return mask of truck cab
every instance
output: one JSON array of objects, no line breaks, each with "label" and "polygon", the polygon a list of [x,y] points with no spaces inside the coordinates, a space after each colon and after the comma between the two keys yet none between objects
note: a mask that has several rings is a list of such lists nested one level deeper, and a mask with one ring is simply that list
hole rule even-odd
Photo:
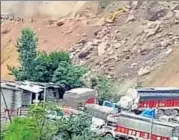
[{"label": "truck cab", "polygon": [[104,136],[110,138],[114,138],[115,136],[115,124],[112,122],[107,122],[109,121],[105,122],[104,120],[94,117],[92,119],[91,131],[99,135]]},{"label": "truck cab", "polygon": [[103,106],[111,108],[113,108],[114,113],[119,113],[120,111],[118,105],[115,103],[113,103],[109,101],[104,101],[102,105]]}]

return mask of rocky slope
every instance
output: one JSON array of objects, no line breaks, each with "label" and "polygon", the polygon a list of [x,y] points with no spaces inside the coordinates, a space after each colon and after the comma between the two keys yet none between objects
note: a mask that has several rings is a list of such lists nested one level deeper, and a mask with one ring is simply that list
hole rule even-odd
[{"label": "rocky slope", "polygon": [[[81,10],[74,10],[76,14],[76,18],[71,20],[49,20],[49,18],[36,16],[33,22],[31,20],[23,23],[12,22],[3,22],[1,34],[2,40],[1,44],[2,52],[1,66],[2,70],[2,77],[5,79],[10,78],[7,72],[6,65],[13,65],[18,61],[15,61],[17,57],[14,46],[17,38],[22,27],[27,26],[27,25],[33,27],[36,31],[40,39],[39,45],[39,49],[47,51],[60,50],[68,50],[71,52],[74,62],[75,63],[88,66],[91,71],[89,76],[95,73],[100,73],[118,82],[121,90],[124,90],[131,86],[132,86],[141,81],[143,85],[150,86],[179,86],[178,78],[179,80],[179,47],[179,2],[167,2],[163,1],[157,2],[129,2],[115,2],[111,4],[98,16],[96,16],[97,12],[97,5],[94,3],[89,7],[85,5],[81,6]],[[116,11],[120,8],[124,8],[127,10],[116,15],[114,23],[106,23],[103,17],[105,17],[111,13]]]},{"label": "rocky slope", "polygon": [[[15,47],[18,36],[19,37],[21,29],[25,27],[29,27],[33,28],[37,35],[39,39],[38,48],[42,51],[52,51],[67,50],[70,46],[78,41],[84,36],[88,38],[93,38],[93,32],[97,27],[97,29],[101,27],[91,26],[90,24],[86,24],[88,20],[83,18],[83,14],[81,11],[86,11],[84,15],[90,15],[94,17],[97,10],[97,6],[95,2],[88,3],[80,2],[82,3],[75,2],[69,3],[59,2],[48,2],[49,7],[45,10],[49,10],[47,14],[46,13],[42,14],[42,10],[44,6],[44,4],[40,3],[38,8],[40,9],[33,12],[35,13],[26,13],[29,8],[33,8],[36,2],[24,2],[24,5],[17,2],[4,2],[5,4],[2,3],[2,10],[3,14],[8,15],[9,18],[2,20],[1,29],[1,79],[11,80],[13,77],[8,74],[7,65],[14,66],[18,65],[17,59],[18,55]],[[66,11],[60,12],[59,5],[66,7],[67,9]],[[67,14],[71,15],[73,18],[62,18]],[[22,9],[25,9],[25,11],[21,11],[21,13],[19,13],[18,9],[21,5]],[[55,10],[56,9],[54,14],[50,9],[54,6]],[[22,21],[18,21],[18,16],[24,20]],[[94,10],[92,12],[88,10],[89,8]],[[71,12],[68,8],[72,8]],[[72,16],[77,16],[76,18],[74,17]]]},{"label": "rocky slope", "polygon": [[95,33],[95,38],[91,40],[85,40],[73,46],[71,49],[75,63],[86,65],[91,69],[92,73],[97,72],[101,73],[108,76],[109,78],[118,80],[122,88],[134,85],[139,82],[143,82],[143,85],[152,86],[179,86],[179,83],[177,79],[179,79],[178,71],[179,69],[179,64],[177,61],[179,57],[178,51],[179,39],[179,26],[178,22],[179,10],[177,2],[172,3],[162,2],[145,2],[143,3],[133,3],[130,5],[126,5],[126,7],[129,7],[128,12],[123,13],[116,21],[114,24],[108,24],[104,26],[101,30]]}]

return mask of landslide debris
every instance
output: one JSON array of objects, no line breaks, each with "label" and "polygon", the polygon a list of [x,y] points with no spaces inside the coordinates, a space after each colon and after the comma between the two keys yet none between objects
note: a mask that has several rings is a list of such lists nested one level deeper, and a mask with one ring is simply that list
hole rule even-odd
[{"label": "landslide debris", "polygon": [[[75,63],[88,66],[92,73],[96,72],[105,75],[109,78],[119,80],[121,83],[127,80],[131,79],[138,79],[133,83],[140,81],[145,81],[145,77],[157,68],[166,63],[165,58],[173,52],[179,44],[179,2],[162,2],[154,1],[152,2],[126,2],[121,6],[121,2],[119,5],[115,4],[114,7],[120,8],[127,7],[128,11],[121,14],[116,18],[115,22],[111,24],[107,23],[103,25],[102,29],[94,33],[95,37],[96,38],[83,40],[72,46],[70,50],[72,56]],[[112,9],[113,4],[109,9]]]}]

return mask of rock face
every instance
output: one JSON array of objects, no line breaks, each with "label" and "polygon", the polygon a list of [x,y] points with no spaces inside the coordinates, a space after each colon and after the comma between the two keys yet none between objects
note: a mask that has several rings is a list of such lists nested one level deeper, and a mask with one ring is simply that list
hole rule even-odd
[{"label": "rock face", "polygon": [[[86,43],[79,43],[73,46],[72,45],[73,60],[75,63],[84,64],[88,66],[91,71],[105,75],[110,78],[115,79],[122,81],[126,79],[133,79],[138,77],[145,78],[145,76],[149,74],[158,66],[162,65],[164,58],[172,52],[174,45],[179,44],[179,34],[178,30],[179,26],[175,21],[178,17],[179,14],[176,12],[177,2],[173,4],[165,2],[142,2],[135,8],[131,8],[128,13],[124,13],[118,18],[114,24],[106,24],[102,27],[100,31],[94,33],[95,38],[90,40],[86,40]],[[175,14],[173,11],[171,7],[175,7]],[[144,11],[143,15],[139,15]]]}]

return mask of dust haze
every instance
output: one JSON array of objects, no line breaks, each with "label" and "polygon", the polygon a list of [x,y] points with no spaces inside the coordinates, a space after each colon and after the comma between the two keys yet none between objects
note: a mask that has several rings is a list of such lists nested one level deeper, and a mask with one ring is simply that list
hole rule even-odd
[{"label": "dust haze", "polygon": [[31,17],[31,16],[40,15],[45,15],[58,18],[65,16],[74,16],[77,11],[81,8],[83,7],[86,2],[87,1],[2,1],[1,4],[1,13],[4,14],[8,14],[14,16]]}]

